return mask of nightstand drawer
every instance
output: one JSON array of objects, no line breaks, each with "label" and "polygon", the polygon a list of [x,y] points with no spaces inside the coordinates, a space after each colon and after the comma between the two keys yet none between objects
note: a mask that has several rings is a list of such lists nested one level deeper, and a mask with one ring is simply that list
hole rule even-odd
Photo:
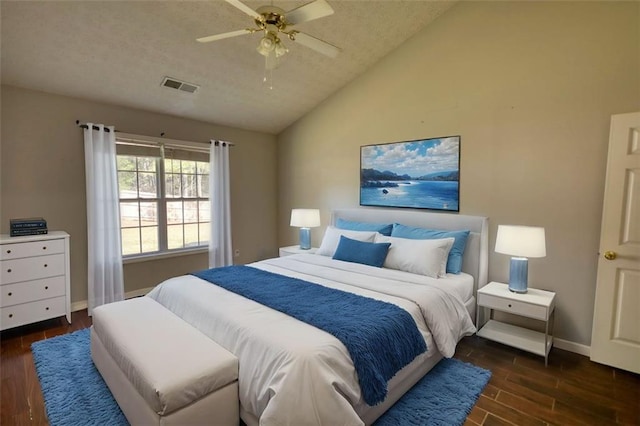
[{"label": "nightstand drawer", "polygon": [[505,299],[500,297],[479,293],[478,294],[478,305],[505,312],[510,312],[522,316],[538,319],[543,321],[548,319],[547,312],[547,307],[518,301]]},{"label": "nightstand drawer", "polygon": [[313,247],[309,249],[301,249],[299,245],[295,245],[297,246],[280,247],[279,250],[279,257],[282,257],[297,254],[314,254],[317,250],[317,248]]}]

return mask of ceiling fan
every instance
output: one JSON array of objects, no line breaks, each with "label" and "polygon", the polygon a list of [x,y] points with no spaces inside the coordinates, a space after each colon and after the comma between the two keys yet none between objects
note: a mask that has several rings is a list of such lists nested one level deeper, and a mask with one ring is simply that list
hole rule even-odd
[{"label": "ceiling fan", "polygon": [[296,25],[333,14],[335,10],[324,0],[316,0],[289,11],[284,10],[275,6],[262,6],[254,10],[238,0],[225,0],[229,3],[250,16],[254,18],[256,27],[244,29],[198,38],[197,41],[203,43],[259,32],[263,34],[256,50],[265,57],[266,69],[271,70],[277,66],[277,59],[288,52],[280,37],[284,36],[290,40],[310,48],[320,53],[333,58],[337,56],[341,50],[337,47],[329,43],[291,28]]}]

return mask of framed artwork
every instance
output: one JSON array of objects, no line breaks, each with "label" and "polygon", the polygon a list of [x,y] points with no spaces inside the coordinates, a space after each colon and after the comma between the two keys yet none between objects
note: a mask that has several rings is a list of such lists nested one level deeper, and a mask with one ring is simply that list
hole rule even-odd
[{"label": "framed artwork", "polygon": [[452,211],[459,212],[460,136],[443,137],[361,146],[360,173],[360,205],[367,206],[402,207]]}]

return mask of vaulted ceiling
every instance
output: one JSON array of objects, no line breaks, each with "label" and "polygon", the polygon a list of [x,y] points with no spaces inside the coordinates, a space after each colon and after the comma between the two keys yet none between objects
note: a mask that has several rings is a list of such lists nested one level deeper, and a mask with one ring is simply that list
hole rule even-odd
[{"label": "vaulted ceiling", "polygon": [[[240,128],[277,134],[440,16],[453,5],[455,1],[399,0],[327,0],[336,13],[329,16],[296,25],[296,29],[340,47],[343,51],[335,58],[330,58],[299,44],[284,40],[289,50],[272,74],[271,87],[263,82],[265,71],[264,57],[255,51],[260,37],[258,33],[206,43],[196,43],[196,38],[255,26],[251,17],[224,1],[0,1],[1,26],[1,83],[190,118]],[[166,76],[200,86],[194,94],[160,86]],[[245,4],[254,9],[270,3],[287,11],[311,1],[264,1],[246,0]]]}]

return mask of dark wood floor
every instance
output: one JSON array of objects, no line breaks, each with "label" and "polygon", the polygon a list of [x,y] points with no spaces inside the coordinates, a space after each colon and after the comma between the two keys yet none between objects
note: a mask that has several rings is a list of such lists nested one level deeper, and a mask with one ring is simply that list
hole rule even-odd
[{"label": "dark wood floor", "polygon": [[[611,425],[615,424],[640,425],[640,376],[591,362],[586,357],[554,348],[551,353],[548,367],[544,367],[544,360],[539,357],[473,336],[463,339],[459,345],[455,357],[493,371],[492,378],[467,419],[466,425]],[[72,325],[66,325],[65,319],[57,319],[2,332],[0,336],[1,362],[0,425],[47,425],[40,385],[36,375],[30,348],[31,343],[91,326],[91,319],[84,310],[72,313]]]}]

